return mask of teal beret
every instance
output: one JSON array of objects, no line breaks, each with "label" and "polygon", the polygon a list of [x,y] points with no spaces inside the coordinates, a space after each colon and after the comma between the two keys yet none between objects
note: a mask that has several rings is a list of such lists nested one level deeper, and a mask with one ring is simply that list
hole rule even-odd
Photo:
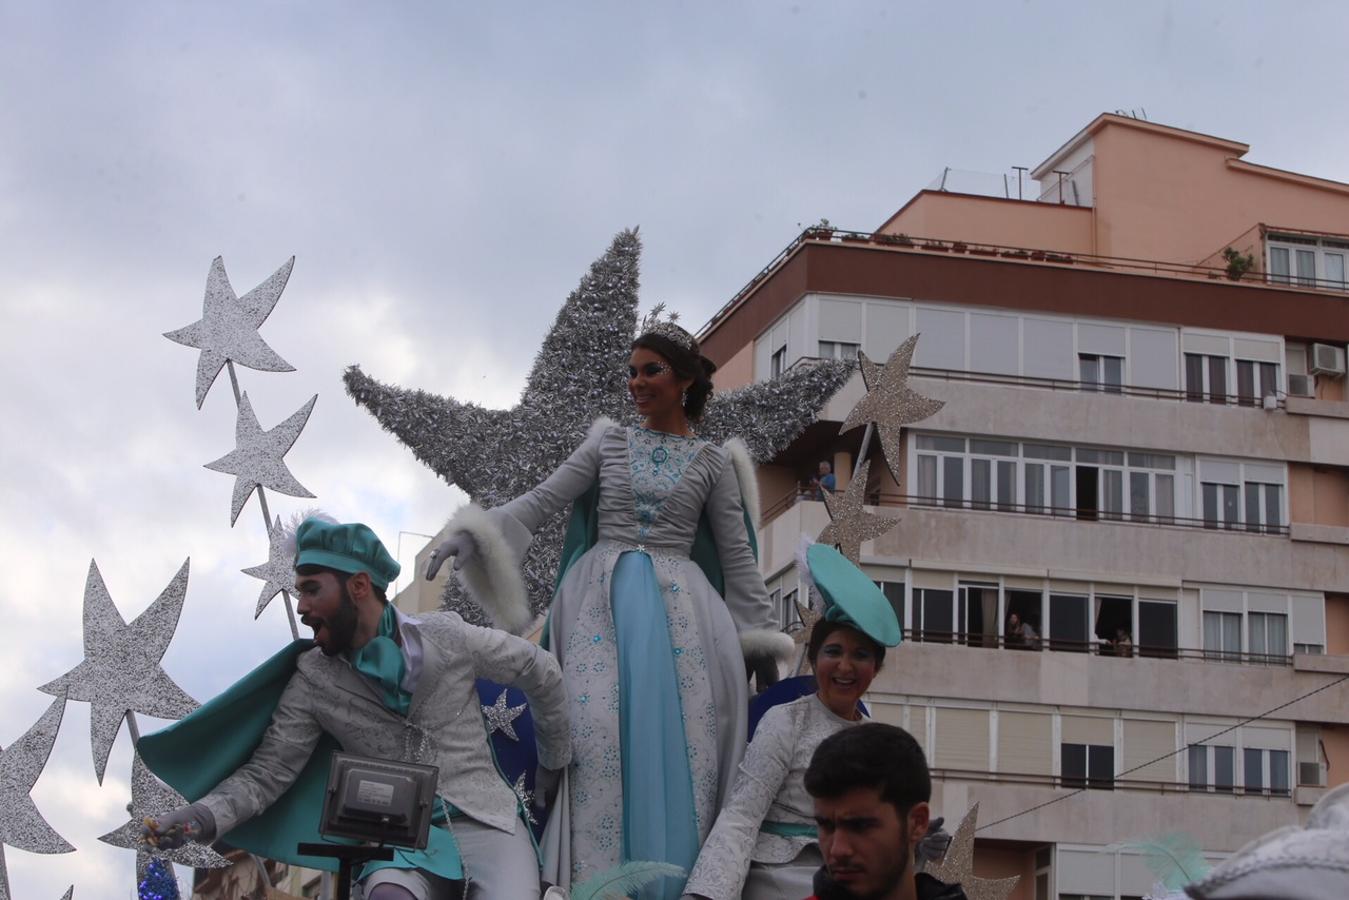
[{"label": "teal beret", "polygon": [[369,527],[359,523],[343,524],[329,523],[316,518],[308,518],[297,527],[295,567],[315,565],[350,574],[363,572],[369,575],[372,584],[383,591],[398,576],[401,567]]},{"label": "teal beret", "polygon": [[881,645],[891,647],[898,645],[902,638],[900,626],[893,608],[881,589],[864,573],[833,546],[816,543],[807,548],[806,557],[810,575],[825,604],[825,617],[832,621],[845,621]]}]

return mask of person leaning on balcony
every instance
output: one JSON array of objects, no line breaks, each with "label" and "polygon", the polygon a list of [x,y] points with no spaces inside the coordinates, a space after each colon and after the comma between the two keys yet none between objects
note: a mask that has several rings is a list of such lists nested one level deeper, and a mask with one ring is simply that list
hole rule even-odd
[{"label": "person leaning on balcony", "polygon": [[1038,650],[1040,646],[1040,639],[1034,627],[1028,622],[1023,621],[1018,613],[1013,612],[1008,615],[1006,634],[1006,646],[1024,649]]},{"label": "person leaning on balcony", "polygon": [[823,501],[825,492],[831,494],[836,493],[836,477],[832,470],[831,462],[822,459],[818,464],[817,475],[812,478],[810,483],[814,500]]},{"label": "person leaning on balcony", "polygon": [[[812,803],[802,780],[815,748],[829,736],[865,721],[858,703],[882,665],[888,647],[899,645],[901,633],[895,613],[883,593],[867,576],[832,547],[814,543],[806,549],[801,569],[826,611],[812,629],[806,653],[819,685],[815,693],[768,709],[758,725],[729,798],[699,854],[683,898],[798,900],[811,892],[813,877],[822,865]],[[932,857],[941,855],[950,839],[935,819],[932,839],[924,848]]]},{"label": "person leaning on balcony", "polygon": [[1133,641],[1129,630],[1122,625],[1116,629],[1113,647],[1115,655],[1123,657],[1132,657],[1134,649]]}]

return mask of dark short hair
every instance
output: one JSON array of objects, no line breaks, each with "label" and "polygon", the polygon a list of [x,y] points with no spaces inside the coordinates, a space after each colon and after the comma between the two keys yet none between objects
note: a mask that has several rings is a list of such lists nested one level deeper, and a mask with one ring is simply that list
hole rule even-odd
[{"label": "dark short hair", "polygon": [[879,672],[883,664],[886,650],[885,646],[876,641],[846,621],[832,621],[822,618],[813,625],[807,645],[807,659],[813,667],[819,651],[830,635],[839,630],[845,628],[851,630],[870,645],[876,660],[876,667]]},{"label": "dark short hair", "polygon": [[[354,573],[343,572],[329,567],[315,564],[303,564],[294,568],[297,575],[311,576],[323,573],[328,573],[334,575],[344,587]],[[384,603],[388,602],[385,590],[375,585],[372,579],[371,584],[372,592]]]},{"label": "dark short hair", "polygon": [[883,723],[866,723],[839,731],[824,740],[816,749],[804,777],[805,788],[813,798],[835,798],[855,789],[873,788],[879,790],[881,800],[895,806],[901,819],[917,803],[930,801],[931,781],[927,763],[922,749],[912,735],[900,728]]},{"label": "dark short hair", "polygon": [[659,333],[649,332],[638,337],[631,345],[632,350],[641,347],[658,354],[668,362],[677,378],[693,380],[685,395],[683,407],[686,416],[691,420],[700,420],[713,389],[711,377],[718,367],[712,361],[701,355],[696,339],[690,349]]}]

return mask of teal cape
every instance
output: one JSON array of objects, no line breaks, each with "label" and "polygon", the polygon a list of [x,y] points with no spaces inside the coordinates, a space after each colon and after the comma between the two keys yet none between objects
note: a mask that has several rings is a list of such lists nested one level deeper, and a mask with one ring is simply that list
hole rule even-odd
[{"label": "teal cape", "polygon": [[[151,771],[189,800],[198,801],[249,760],[264,734],[282,694],[296,668],[298,657],[314,645],[311,640],[297,640],[268,659],[238,682],[188,716],[152,734],[142,736],[136,750]],[[295,850],[299,842],[356,843],[320,836],[318,827],[325,796],[331,753],[341,748],[337,741],[325,732],[298,778],[269,808],[228,832],[226,843],[266,858],[313,869],[338,871],[337,860],[301,855]],[[421,851],[395,851],[412,865],[452,880],[463,878],[458,851],[449,830],[432,827],[428,847]]]},{"label": "teal cape", "polygon": [[[554,586],[555,593],[568,570],[590,549],[598,542],[598,509],[599,487],[597,482],[575,501],[567,524],[559,567]],[[703,571],[712,587],[724,598],[725,592],[724,576],[710,523],[704,510],[700,519],[689,556]],[[758,556],[757,537],[750,512],[747,508],[744,512],[744,522],[752,552],[757,562]],[[549,636],[551,617],[551,610],[541,638],[541,644],[545,649],[549,648]]]}]

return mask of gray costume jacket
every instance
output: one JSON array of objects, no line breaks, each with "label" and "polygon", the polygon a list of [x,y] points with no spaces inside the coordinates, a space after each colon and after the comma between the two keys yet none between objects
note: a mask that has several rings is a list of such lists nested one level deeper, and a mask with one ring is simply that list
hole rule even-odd
[{"label": "gray costume jacket", "polygon": [[474,682],[478,676],[518,687],[527,695],[535,725],[540,764],[554,770],[568,765],[571,755],[565,692],[556,660],[536,645],[501,631],[470,625],[454,612],[434,612],[417,616],[422,654],[421,670],[407,718],[385,708],[373,686],[342,657],[327,657],[317,648],[302,654],[261,742],[249,761],[199,801],[212,812],[219,835],[267,808],[294,782],[325,730],[349,753],[439,766],[438,794],[476,821],[512,834],[517,822],[517,798],[495,768]]}]

